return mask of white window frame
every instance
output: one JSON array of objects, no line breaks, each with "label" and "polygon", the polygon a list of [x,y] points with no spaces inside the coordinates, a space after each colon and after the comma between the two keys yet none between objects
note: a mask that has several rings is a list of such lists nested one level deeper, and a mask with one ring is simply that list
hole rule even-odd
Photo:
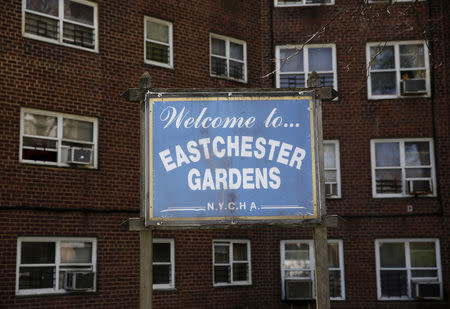
[{"label": "white window frame", "polygon": [[[292,243],[294,244],[299,243],[304,243],[309,245],[310,251],[309,249],[310,268],[300,270],[306,270],[311,271],[311,278],[312,282],[313,298],[316,298],[315,275],[314,243],[314,240],[282,240],[280,243],[280,257],[281,279],[282,299],[285,299],[285,270],[288,270],[284,267],[285,255],[285,245]],[[346,295],[345,290],[345,282],[344,261],[344,257],[343,240],[337,239],[328,239],[328,244],[337,243],[339,247],[339,268],[329,268],[329,270],[341,270],[341,287],[342,297],[330,297],[330,300],[345,300]],[[295,280],[294,278],[289,280]]]},{"label": "white window frame", "polygon": [[175,287],[175,244],[173,239],[169,239],[155,238],[157,239],[153,239],[153,244],[158,243],[169,243],[170,245],[170,262],[158,262],[152,261],[152,266],[159,265],[170,265],[170,283],[168,284],[153,284],[153,289],[155,290],[174,289]]},{"label": "white window frame", "polygon": [[[242,40],[236,39],[229,37],[212,33],[210,33],[210,40],[209,38],[210,45],[209,60],[210,72],[210,76],[213,77],[226,79],[243,83],[247,83],[247,53],[246,42]],[[213,74],[211,64],[211,57],[220,58],[226,60],[226,64],[227,74],[226,76],[222,75],[217,75]],[[229,67],[229,62],[230,60],[244,64],[243,65],[243,78],[241,79],[230,77]],[[220,40],[225,41],[226,56],[212,54],[212,38]],[[230,43],[234,43],[242,46],[243,50],[243,60],[231,58],[230,53]]]},{"label": "white window frame", "polygon": [[[232,240],[228,239],[214,239],[212,245],[212,262],[213,266],[212,277],[213,287],[228,286],[246,286],[252,284],[251,267],[251,254],[250,241],[241,239]],[[248,264],[248,280],[244,281],[233,281],[233,244],[247,244],[247,254],[248,260],[244,263]],[[214,276],[215,278],[215,266],[230,266],[230,283],[215,283]],[[215,244],[220,245],[228,245],[229,251],[229,260],[227,264],[215,263]]]},{"label": "white window frame", "polygon": [[330,3],[319,3],[321,2],[315,3],[309,3],[305,2],[308,0],[297,0],[296,2],[288,3],[280,3],[280,1],[278,0],[274,0],[274,6],[277,7],[288,7],[307,6],[312,6],[329,5],[333,5],[335,4],[335,0],[331,0]]},{"label": "white window frame", "polygon": [[[48,111],[26,108],[21,108],[20,125],[20,139],[19,162],[24,163],[28,163],[42,165],[49,165],[63,167],[70,167],[71,165],[62,161],[61,155],[63,146],[62,141],[67,141],[63,137],[63,119],[70,119],[90,122],[93,123],[93,141],[89,143],[87,142],[74,141],[74,143],[84,144],[88,144],[92,145],[93,156],[92,159],[93,160],[92,164],[84,167],[97,169],[98,145],[98,120],[94,118],[69,114],[52,112]],[[38,161],[22,159],[23,143],[23,137],[33,137],[52,140],[56,141],[57,162],[45,161]],[[28,135],[24,135],[24,117],[25,113],[55,117],[57,118],[57,137],[44,138],[40,136]]]},{"label": "white window frame", "polygon": [[[412,41],[403,41],[381,42],[366,43],[366,57],[367,79],[368,99],[391,99],[398,98],[421,97],[429,97],[431,94],[429,53],[427,42],[422,40],[416,40]],[[426,94],[408,95],[401,95],[401,71],[406,69],[404,68],[400,68],[400,45],[416,45],[418,44],[423,44],[424,48],[424,57],[425,67],[423,68],[418,67],[417,70],[424,70],[425,73]],[[379,47],[383,48],[388,46],[394,46],[394,60],[395,64],[393,69],[380,69],[375,72],[391,72],[395,71],[396,75],[396,94],[392,95],[383,94],[379,95],[372,95],[371,78],[371,67],[372,61],[370,53],[370,47]],[[412,70],[416,70],[414,67]]]},{"label": "white window frame", "polygon": [[[16,279],[15,292],[17,296],[28,295],[57,294],[66,294],[71,292],[63,289],[59,289],[60,268],[64,267],[60,260],[60,246],[61,242],[88,242],[92,243],[92,259],[91,263],[77,263],[77,266],[83,266],[87,269],[88,267],[94,274],[94,289],[85,292],[96,292],[97,258],[97,239],[90,237],[19,237],[17,241],[17,250]],[[20,267],[25,266],[55,267],[55,275],[53,288],[33,289],[19,289],[19,283]],[[45,264],[21,264],[21,246],[22,242],[55,242],[55,263]]]},{"label": "white window frame", "polygon": [[373,4],[377,4],[386,3],[391,4],[389,3],[404,2],[411,2],[422,1],[426,1],[424,0],[366,0],[366,3]]},{"label": "white window frame", "polygon": [[[333,144],[335,147],[335,157],[336,161],[335,164],[336,168],[325,168],[325,164],[324,163],[324,168],[325,172],[329,170],[332,171],[336,171],[336,179],[337,193],[336,195],[326,196],[326,198],[330,199],[334,199],[341,198],[341,178],[340,157],[340,145],[338,140],[324,140],[323,142],[324,146],[326,144]],[[325,182],[325,186],[328,184],[335,184],[330,182]]]},{"label": "white window frame", "polygon": [[[163,20],[147,16],[144,16],[144,62],[153,65],[173,69],[173,23]],[[158,44],[167,46],[169,49],[169,63],[160,62],[148,59],[146,58],[147,52],[147,42],[150,42]],[[147,21],[151,21],[151,22],[166,26],[168,27],[168,33],[169,43],[153,40],[147,38]]]},{"label": "white window frame", "polygon": [[[432,187],[433,191],[432,194],[425,195],[423,196],[429,197],[433,197],[437,196],[436,175],[435,167],[434,150],[433,138],[404,138],[402,139],[374,139],[370,141],[371,149],[371,161],[372,183],[372,194],[374,198],[386,198],[407,197],[411,197],[415,195],[407,194],[405,182],[406,182],[405,169],[406,169],[405,160],[405,142],[428,142],[430,149],[430,166],[419,166],[422,167],[429,167],[431,170],[431,175]],[[402,193],[377,193],[376,188],[376,169],[402,169]],[[376,167],[375,146],[376,143],[399,143],[400,166],[396,167]],[[408,168],[414,168],[409,166]]]},{"label": "white window frame", "polygon": [[[441,300],[443,297],[443,289],[442,270],[441,263],[440,244],[439,239],[433,238],[425,239],[427,238],[413,238],[409,239],[403,238],[397,239],[376,239],[375,242],[376,266],[377,294],[377,299],[386,301],[399,300],[403,300],[407,301],[415,298],[412,298],[411,281],[411,272],[410,245],[411,242],[435,242],[436,260],[436,267],[439,281],[440,285],[440,298],[426,298],[429,299],[437,299]],[[404,243],[405,249],[405,267],[397,268],[386,268],[392,270],[406,270],[407,274],[407,291],[408,295],[404,297],[383,297],[381,291],[381,278],[380,271],[382,270],[380,264],[380,245],[383,243]]]},{"label": "white window frame", "polygon": [[[28,10],[26,8],[26,0],[22,0],[22,35],[28,38],[46,42],[65,46],[69,47],[97,53],[99,52],[98,43],[99,30],[98,23],[98,3],[84,0],[70,0],[78,3],[85,5],[93,7],[94,12],[93,15],[93,25],[90,25],[70,20],[69,22],[72,24],[77,24],[81,26],[93,29],[94,37],[94,48],[89,48],[63,42],[64,35],[63,34],[63,24],[66,20],[64,17],[64,0],[59,0],[58,7],[59,11],[57,17],[34,11]],[[25,18],[26,12],[30,12],[35,15],[37,15],[56,20],[58,20],[59,37],[58,39],[54,39],[37,35],[31,33],[25,32]]]},{"label": "white window frame", "polygon": [[[310,44],[302,46],[303,45],[280,45],[276,46],[276,87],[280,89],[280,76],[284,74],[281,73],[281,66],[280,49],[298,49],[302,48],[303,52],[303,62],[304,72],[289,72],[285,74],[305,74],[305,83],[304,87],[307,87],[307,80],[310,72],[309,67],[309,48],[332,48],[333,83],[333,89],[338,90],[337,73],[336,44],[326,44]],[[317,72],[319,75],[324,72],[318,71]],[[331,73],[331,71],[326,71],[327,73]]]}]

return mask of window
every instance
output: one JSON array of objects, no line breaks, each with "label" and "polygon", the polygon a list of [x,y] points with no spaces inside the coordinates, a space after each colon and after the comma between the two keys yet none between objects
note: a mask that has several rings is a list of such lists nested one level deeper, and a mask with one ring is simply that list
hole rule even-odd
[{"label": "window", "polygon": [[64,293],[72,291],[95,291],[96,255],[96,239],[90,238],[67,238],[45,237],[23,237],[18,239],[17,252],[17,260],[16,295],[48,294],[51,293]]},{"label": "window", "polygon": [[153,289],[171,289],[175,287],[174,283],[175,279],[174,252],[174,241],[165,239],[153,239]]},{"label": "window", "polygon": [[281,7],[298,6],[305,6],[324,5],[330,5],[334,4],[335,0],[275,0],[275,6]]},{"label": "window", "polygon": [[335,44],[322,44],[320,45],[306,45],[300,50],[301,46],[277,46],[276,51],[277,65],[276,69],[277,75],[277,88],[303,87],[307,87],[307,78],[312,71],[316,71],[321,78],[322,86],[337,88],[336,57]]},{"label": "window", "polygon": [[214,286],[231,285],[247,285],[251,284],[250,248],[250,242],[247,240],[218,240],[213,242],[213,280]]},{"label": "window", "polygon": [[367,44],[367,66],[369,71],[368,86],[368,97],[371,99],[378,99],[404,97],[411,96],[430,96],[430,90],[428,50],[426,43],[422,41],[411,41],[409,42],[397,42],[371,43]]},{"label": "window", "polygon": [[332,140],[323,142],[324,150],[324,160],[325,182],[325,193],[327,198],[341,198],[341,183],[340,174],[339,141],[335,140]]},{"label": "window", "polygon": [[21,132],[20,155],[20,161],[24,163],[30,163],[63,166],[73,166],[93,168],[97,166],[97,120],[92,118],[57,113],[31,109],[21,109]]},{"label": "window", "polygon": [[222,77],[238,81],[245,82],[247,81],[246,70],[246,42],[218,35],[211,34],[210,39],[210,54],[211,76]]},{"label": "window", "polygon": [[69,46],[81,48],[86,50],[97,51],[98,47],[97,3],[81,0],[23,0],[23,14],[22,23],[23,35],[26,37]]},{"label": "window", "polygon": [[145,22],[145,44],[144,48],[145,56],[145,62],[151,64],[169,68],[173,68],[173,52],[172,23],[154,18],[145,17],[144,24]]},{"label": "window", "polygon": [[[282,298],[286,300],[286,293],[291,293],[301,298],[308,298],[308,294],[311,293],[311,298],[315,298],[315,277],[314,272],[315,268],[314,257],[314,244],[313,240],[285,240],[281,242],[281,268],[282,290]],[[339,300],[345,299],[344,269],[343,256],[343,244],[342,240],[328,240],[328,255],[329,269],[330,291],[330,299]],[[298,290],[296,291],[287,291],[286,288],[290,282],[302,282],[306,284],[302,285],[290,285]]]},{"label": "window", "polygon": [[439,240],[435,239],[382,239],[375,242],[376,250],[377,283],[378,291],[378,299],[383,300],[423,298],[434,298],[438,299],[442,298],[442,281]]},{"label": "window", "polygon": [[432,196],[436,195],[433,143],[431,139],[406,139],[394,140],[389,139],[385,140],[371,140],[372,174],[373,197],[391,197],[414,196],[421,195]]}]

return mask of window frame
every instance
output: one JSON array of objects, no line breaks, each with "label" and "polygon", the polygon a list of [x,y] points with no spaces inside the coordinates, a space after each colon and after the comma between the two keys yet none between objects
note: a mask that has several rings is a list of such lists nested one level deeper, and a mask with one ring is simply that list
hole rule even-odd
[{"label": "window frame", "polygon": [[[309,245],[310,268],[305,268],[305,270],[310,270],[311,274],[313,297],[315,300],[316,296],[315,273],[314,244],[314,240],[308,239],[293,239],[289,240],[280,240],[280,259],[281,281],[281,295],[282,299],[285,299],[285,279],[286,281],[285,272],[286,268],[284,267],[285,255],[285,245],[293,243],[304,243]],[[328,239],[328,244],[333,244],[337,242],[339,250],[339,268],[327,266],[329,270],[339,270],[341,273],[341,297],[330,297],[330,300],[334,300],[343,301],[346,299],[345,278],[343,239]],[[291,280],[297,280],[295,279],[288,279]]]},{"label": "window frame", "polygon": [[[60,277],[59,273],[61,267],[65,267],[60,259],[60,246],[62,242],[88,242],[92,243],[92,258],[91,263],[82,263],[86,268],[91,267],[94,274],[94,286],[92,290],[82,291],[84,293],[92,293],[97,291],[97,239],[92,237],[43,237],[18,237],[17,241],[16,270],[15,295],[19,296],[51,294],[68,294],[73,292],[65,290],[64,288],[59,289],[59,281]],[[54,267],[55,271],[54,276],[53,288],[31,289],[19,289],[20,268],[25,266],[35,265],[41,267]],[[24,242],[44,242],[55,243],[55,263],[37,264],[21,264],[21,244]]]},{"label": "window frame", "polygon": [[[148,16],[144,16],[144,62],[148,64],[166,68],[170,69],[174,69],[173,58],[174,51],[173,40],[173,23],[168,21]],[[153,60],[147,59],[147,41],[167,46],[169,49],[169,63],[160,62]],[[168,27],[168,35],[169,43],[148,39],[147,36],[148,29],[147,28],[147,21],[151,21],[151,22],[166,26]]]},{"label": "window frame", "polygon": [[[439,281],[440,287],[440,297],[427,297],[427,299],[443,300],[443,286],[442,269],[440,247],[440,243],[439,239],[435,238],[398,238],[396,239],[376,239],[375,242],[376,274],[377,286],[377,299],[381,301],[393,301],[393,300],[410,301],[416,299],[412,297],[411,280],[412,280],[411,271],[413,267],[411,267],[411,262],[410,243],[415,242],[434,242],[435,246],[436,259],[436,263],[437,277]],[[382,270],[380,264],[380,245],[383,243],[404,243],[405,257],[405,267],[398,267],[402,270],[406,270],[407,276],[407,296],[401,297],[383,297],[381,289],[381,275],[380,271]],[[395,270],[396,268],[392,267],[387,269]]]},{"label": "window frame", "polygon": [[[58,16],[53,16],[38,12],[26,9],[26,4],[27,0],[22,0],[22,36],[28,38],[50,43],[97,53],[99,52],[99,37],[98,14],[98,3],[85,0],[69,0],[71,1],[85,5],[93,8],[93,26],[90,25],[70,20],[69,21],[70,23],[79,25],[85,27],[92,28],[94,35],[94,48],[89,48],[85,47],[67,43],[64,42],[64,36],[63,25],[66,20],[64,16],[64,0],[58,0]],[[25,31],[25,18],[26,12],[31,12],[32,14],[56,20],[58,20],[58,25],[59,37],[56,39],[54,39],[30,33]]]},{"label": "window frame", "polygon": [[[236,82],[247,83],[247,45],[245,41],[213,33],[210,33],[209,40],[209,58],[210,76],[212,77],[225,79]],[[226,60],[226,64],[227,74],[225,75],[217,75],[213,74],[212,70],[211,61],[212,57],[220,58]],[[230,76],[229,64],[230,60],[244,64],[243,65],[243,79],[238,79]],[[212,38],[220,40],[225,41],[225,56],[213,54],[212,49]],[[243,49],[243,60],[236,59],[231,57],[230,52],[230,43],[241,45]]]},{"label": "window frame", "polygon": [[155,238],[154,240],[153,238],[153,244],[158,243],[169,243],[170,245],[170,261],[169,263],[165,262],[158,262],[152,261],[152,268],[156,265],[170,265],[170,283],[168,284],[152,284],[153,288],[153,290],[166,290],[175,289],[175,243],[174,239]]},{"label": "window frame", "polygon": [[306,3],[306,0],[299,0],[294,3],[290,3],[286,4],[280,3],[280,1],[278,0],[274,0],[274,6],[277,7],[287,7],[312,6],[330,5],[334,5],[335,4],[335,0],[330,0],[330,3]]},{"label": "window frame", "polygon": [[[20,121],[20,127],[19,160],[20,163],[32,164],[63,167],[73,167],[71,164],[63,162],[61,158],[62,148],[62,140],[71,141],[63,138],[63,119],[69,119],[90,122],[93,124],[93,142],[86,142],[74,141],[75,144],[92,144],[92,149],[93,153],[92,158],[92,164],[86,165],[84,168],[97,169],[98,147],[98,119],[96,118],[75,115],[35,109],[29,108],[21,108]],[[28,135],[24,134],[24,117],[25,113],[29,113],[33,114],[53,117],[57,118],[57,137],[47,138],[56,141],[57,162],[47,161],[42,161],[23,159],[23,137],[33,137],[45,139],[45,137],[34,135]]]},{"label": "window frame", "polygon": [[[342,197],[341,192],[341,178],[340,157],[340,145],[339,140],[323,140],[323,144],[333,144],[335,147],[335,157],[336,161],[335,164],[336,168],[326,168],[325,166],[325,162],[324,163],[324,173],[328,170],[335,170],[336,172],[336,179],[337,193],[336,195],[326,196],[327,199],[338,199]],[[331,182],[325,182],[325,186]],[[325,191],[326,193],[326,189],[325,187]]]},{"label": "window frame", "polygon": [[[429,142],[430,160],[431,177],[433,194],[420,195],[426,197],[437,197],[436,169],[434,154],[434,144],[432,138],[401,138],[399,139],[372,139],[370,142],[371,160],[372,194],[373,198],[396,198],[400,197],[405,198],[410,197],[414,197],[415,195],[406,193],[406,188],[405,181],[406,183],[405,169],[407,168],[405,164],[405,148],[404,146],[405,142]],[[401,169],[402,181],[402,193],[377,193],[376,186],[376,158],[375,145],[378,143],[399,143],[400,166],[390,167],[380,167],[377,169]]]},{"label": "window frame", "polygon": [[[250,240],[240,239],[214,239],[212,242],[212,277],[213,287],[236,286],[247,286],[252,284],[251,256]],[[247,259],[246,263],[248,266],[248,280],[244,281],[234,281],[233,278],[233,244],[246,244],[247,248]],[[222,282],[218,283],[215,282],[215,265],[222,266],[229,265],[230,269],[230,274],[229,272],[230,279],[230,283],[226,283]],[[215,244],[222,245],[228,244],[228,252],[229,256],[229,260],[227,264],[221,263],[215,263]]]},{"label": "window frame", "polygon": [[[400,41],[378,42],[371,42],[366,44],[366,58],[367,80],[367,87],[368,99],[376,100],[379,99],[396,99],[403,98],[426,97],[431,97],[430,71],[429,52],[427,42],[423,40],[411,40],[409,41]],[[425,77],[426,93],[420,94],[402,95],[401,90],[401,71],[406,69],[400,68],[400,45],[417,45],[419,44],[423,44],[424,50],[424,61],[425,67],[418,70],[425,70]],[[372,94],[372,87],[371,83],[372,79],[372,71],[371,66],[372,60],[370,54],[370,47],[382,46],[383,48],[393,46],[394,48],[394,69],[384,69],[376,70],[376,72],[390,71],[395,71],[396,89],[396,94],[383,94],[377,95]]]},{"label": "window frame", "polygon": [[[303,54],[303,62],[304,72],[288,72],[287,74],[305,74],[305,83],[304,87],[307,87],[307,81],[309,73],[309,48],[332,48],[332,53],[333,81],[333,89],[338,90],[337,69],[336,44],[332,43],[324,43],[322,44],[317,44],[295,45],[277,45],[275,49],[276,59],[276,88],[280,88],[281,80],[281,62],[280,54],[282,49],[297,49],[302,48]],[[319,75],[324,72],[317,72]]]}]

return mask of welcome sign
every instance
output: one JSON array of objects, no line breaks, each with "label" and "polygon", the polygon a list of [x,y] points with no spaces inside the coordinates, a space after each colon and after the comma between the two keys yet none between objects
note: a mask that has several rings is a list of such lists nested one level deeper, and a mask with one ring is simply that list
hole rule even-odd
[{"label": "welcome sign", "polygon": [[272,222],[289,222],[307,219],[319,219],[319,201],[318,195],[319,183],[315,101],[311,96],[302,96],[293,92],[257,93],[148,93],[146,97],[146,126],[147,130],[146,159],[147,198],[146,225],[187,225]]}]

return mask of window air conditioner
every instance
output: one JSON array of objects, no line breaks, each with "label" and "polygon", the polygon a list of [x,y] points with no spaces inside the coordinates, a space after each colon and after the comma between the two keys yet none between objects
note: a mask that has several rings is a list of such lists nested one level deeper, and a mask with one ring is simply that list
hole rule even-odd
[{"label": "window air conditioner", "polygon": [[288,300],[304,300],[313,299],[313,297],[312,280],[308,279],[304,279],[300,280],[285,280],[285,299]]},{"label": "window air conditioner", "polygon": [[64,289],[66,290],[73,291],[92,290],[94,287],[94,272],[78,271],[66,271],[64,274]]},{"label": "window air conditioner", "polygon": [[416,298],[440,298],[440,283],[437,281],[435,281],[427,279],[423,279],[417,280],[418,279],[413,279],[411,283],[411,286],[412,296]]},{"label": "window air conditioner", "polygon": [[70,150],[70,155],[69,162],[75,164],[81,164],[86,165],[91,164],[92,150],[92,149],[81,148],[77,147],[72,147]]},{"label": "window air conditioner", "polygon": [[433,192],[432,182],[431,179],[407,179],[406,181],[406,185],[407,193],[413,195],[421,195],[432,194]]},{"label": "window air conditioner", "polygon": [[427,92],[426,89],[426,83],[425,79],[405,79],[407,80],[402,80],[402,94],[404,95],[408,95],[423,94]]}]

